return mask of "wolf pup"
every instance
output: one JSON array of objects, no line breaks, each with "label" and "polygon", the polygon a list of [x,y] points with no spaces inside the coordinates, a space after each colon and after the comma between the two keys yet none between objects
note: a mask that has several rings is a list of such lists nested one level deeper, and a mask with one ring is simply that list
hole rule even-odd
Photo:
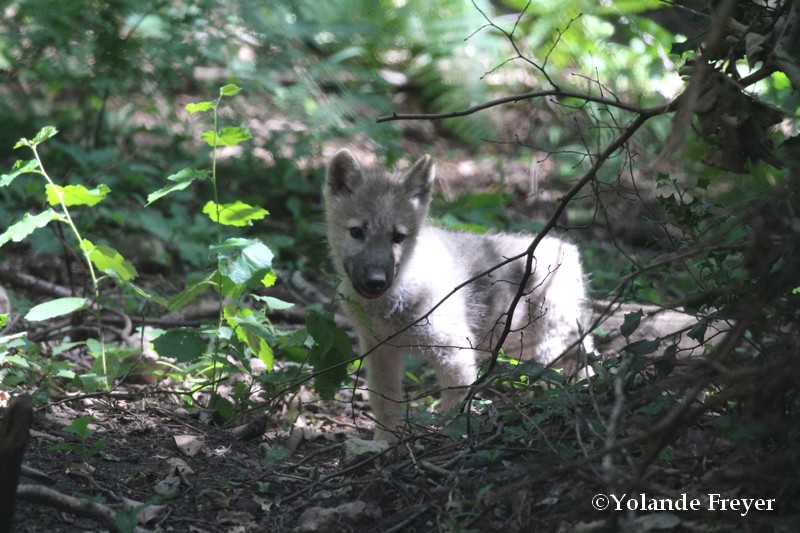
[{"label": "wolf pup", "polygon": [[[342,279],[340,289],[343,306],[357,332],[366,367],[371,406],[377,421],[375,440],[395,440],[402,429],[404,410],[402,383],[402,355],[407,352],[420,354],[431,360],[443,389],[441,407],[444,413],[462,400],[477,374],[476,357],[489,352],[505,325],[508,309],[524,273],[526,257],[505,265],[454,292],[454,288],[507,259],[525,252],[534,238],[530,235],[494,234],[472,234],[437,228],[427,223],[435,166],[429,155],[421,158],[401,176],[363,169],[348,149],[337,152],[328,167],[324,194],[328,239],[335,268]],[[575,353],[593,351],[592,340],[585,334],[584,279],[577,247],[556,238],[546,236],[535,249],[532,275],[513,314],[511,331],[503,347],[509,356],[535,360],[547,365],[572,346]]]}]

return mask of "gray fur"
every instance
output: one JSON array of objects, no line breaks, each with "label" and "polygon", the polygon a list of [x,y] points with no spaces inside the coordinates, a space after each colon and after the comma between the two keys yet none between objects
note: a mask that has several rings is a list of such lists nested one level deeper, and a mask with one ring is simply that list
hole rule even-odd
[{"label": "gray fur", "polygon": [[[442,388],[442,409],[446,411],[461,401],[477,373],[476,358],[490,351],[504,324],[504,318],[523,274],[525,258],[509,263],[446,297],[457,286],[510,257],[523,253],[533,241],[533,235],[507,234],[480,235],[446,230],[426,224],[435,167],[430,157],[424,156],[402,175],[365,171],[349,151],[340,149],[329,164],[324,192],[328,239],[335,267],[342,280],[340,287],[344,308],[358,334],[361,354],[373,350],[365,358],[371,405],[378,423],[374,438],[394,440],[403,420],[402,356],[405,351],[423,355],[433,363]],[[559,356],[579,338],[586,323],[584,278],[576,246],[548,235],[536,247],[533,274],[514,313],[511,332],[503,346],[507,354],[548,364]],[[592,339],[586,336],[581,347],[584,352],[593,351]],[[398,334],[404,328],[430,312],[426,319]],[[360,318],[358,306],[369,319],[367,323]]]}]

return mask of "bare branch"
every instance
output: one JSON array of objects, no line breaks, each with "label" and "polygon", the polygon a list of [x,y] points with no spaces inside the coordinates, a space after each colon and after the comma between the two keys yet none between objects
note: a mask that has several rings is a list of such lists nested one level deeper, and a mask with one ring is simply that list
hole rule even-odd
[{"label": "bare branch", "polygon": [[565,195],[550,218],[534,239],[524,255],[527,255],[525,270],[516,294],[509,306],[506,320],[503,329],[492,350],[492,355],[488,369],[474,384],[479,384],[490,376],[496,364],[499,353],[510,331],[513,320],[513,315],[518,303],[524,294],[526,285],[533,271],[533,261],[535,251],[539,244],[550,231],[554,229],[570,200],[587,184],[594,179],[600,167],[640,129],[647,120],[663,112],[663,108],[640,113],[614,141],[608,145],[593,163],[591,167],[584,175]]},{"label": "bare branch", "polygon": [[578,92],[555,89],[534,91],[503,97],[469,107],[465,109],[452,112],[427,114],[423,113],[402,114],[396,113],[376,118],[377,123],[399,120],[435,120],[460,117],[470,115],[483,110],[509,103],[515,103],[523,100],[544,97],[572,98],[602,104],[607,106],[645,115],[649,118],[653,116],[671,111],[674,103],[648,108],[616,100]]}]

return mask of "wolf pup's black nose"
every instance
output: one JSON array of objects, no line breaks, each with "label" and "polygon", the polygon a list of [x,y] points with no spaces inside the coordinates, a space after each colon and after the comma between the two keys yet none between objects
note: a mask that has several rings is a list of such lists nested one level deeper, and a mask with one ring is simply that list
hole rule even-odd
[{"label": "wolf pup's black nose", "polygon": [[367,278],[365,283],[366,289],[372,293],[376,293],[379,294],[384,292],[389,286],[389,282],[384,272],[379,271],[370,273]]}]

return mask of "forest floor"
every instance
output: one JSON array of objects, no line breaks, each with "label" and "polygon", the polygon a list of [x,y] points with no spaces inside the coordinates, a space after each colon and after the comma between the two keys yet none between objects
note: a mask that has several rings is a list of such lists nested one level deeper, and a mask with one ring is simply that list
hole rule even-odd
[{"label": "forest floor", "polygon": [[[373,426],[362,390],[343,390],[335,401],[322,402],[302,387],[284,401],[264,406],[221,428],[206,409],[185,407],[169,384],[120,382],[111,393],[54,395],[37,411],[24,464],[40,472],[38,478],[24,477],[12,530],[20,532],[106,531],[114,527],[105,519],[87,516],[86,509],[60,495],[91,500],[114,511],[120,530],[130,530],[124,519],[141,511],[139,527],[150,531],[362,531],[366,532],[489,531],[521,532],[540,531],[797,531],[800,525],[797,502],[800,456],[796,444],[763,434],[758,440],[739,440],[704,409],[694,409],[702,395],[686,403],[688,415],[672,421],[654,400],[667,390],[691,390],[691,377],[700,367],[684,360],[683,371],[668,381],[639,388],[622,409],[614,392],[615,380],[601,376],[573,385],[553,380],[521,387],[512,378],[495,380],[482,390],[470,418],[472,426],[439,428],[434,421],[419,425],[412,436],[386,449],[366,451]],[[557,190],[541,188],[540,178],[548,169],[509,164],[505,187],[519,198],[541,197],[524,215],[542,218],[558,198]],[[440,165],[445,192],[454,192],[492,171],[488,164],[476,166],[464,149],[446,147],[449,158]],[[63,429],[82,415],[92,417],[87,440]],[[33,302],[44,297],[32,291],[26,296]],[[31,258],[21,257],[10,263],[21,265]],[[639,230],[631,216],[630,235]],[[320,286],[320,293],[331,294],[332,288]],[[598,419],[616,426],[597,427]],[[67,443],[72,451],[52,449]],[[428,406],[419,400],[421,413]]]},{"label": "forest floor", "polygon": [[[186,411],[152,390],[122,386],[111,394],[51,405],[37,414],[25,464],[47,475],[38,481],[23,480],[65,495],[91,499],[117,510],[151,504],[142,514],[147,531],[229,531],[620,531],[796,531],[798,517],[778,512],[789,503],[780,499],[797,469],[796,457],[779,445],[770,452],[741,445],[705,429],[691,429],[677,440],[673,457],[661,458],[639,479],[636,463],[604,467],[596,437],[577,434],[569,416],[542,417],[543,411],[532,402],[510,407],[499,397],[469,438],[452,438],[429,428],[387,450],[346,457],[346,449],[371,433],[364,400],[305,404],[293,425],[286,424],[285,416],[266,414],[266,432],[247,442],[203,419],[200,411]],[[17,505],[14,532],[107,531],[112,525],[85,516],[79,508],[46,495],[24,498]],[[74,418],[90,415],[97,431],[84,446],[106,439],[97,456],[86,458],[79,452],[56,452],[51,447],[65,441],[82,448],[82,442],[61,429]],[[550,418],[538,426],[539,431],[510,443],[508,436],[524,434],[524,417]],[[765,499],[747,512],[731,503],[745,497]],[[630,444],[635,459],[647,453],[647,439]],[[621,430],[627,439],[647,432],[631,423]],[[602,512],[592,507],[604,502],[611,506]],[[623,499],[621,511],[610,495]],[[603,472],[615,474],[611,485]]]}]

